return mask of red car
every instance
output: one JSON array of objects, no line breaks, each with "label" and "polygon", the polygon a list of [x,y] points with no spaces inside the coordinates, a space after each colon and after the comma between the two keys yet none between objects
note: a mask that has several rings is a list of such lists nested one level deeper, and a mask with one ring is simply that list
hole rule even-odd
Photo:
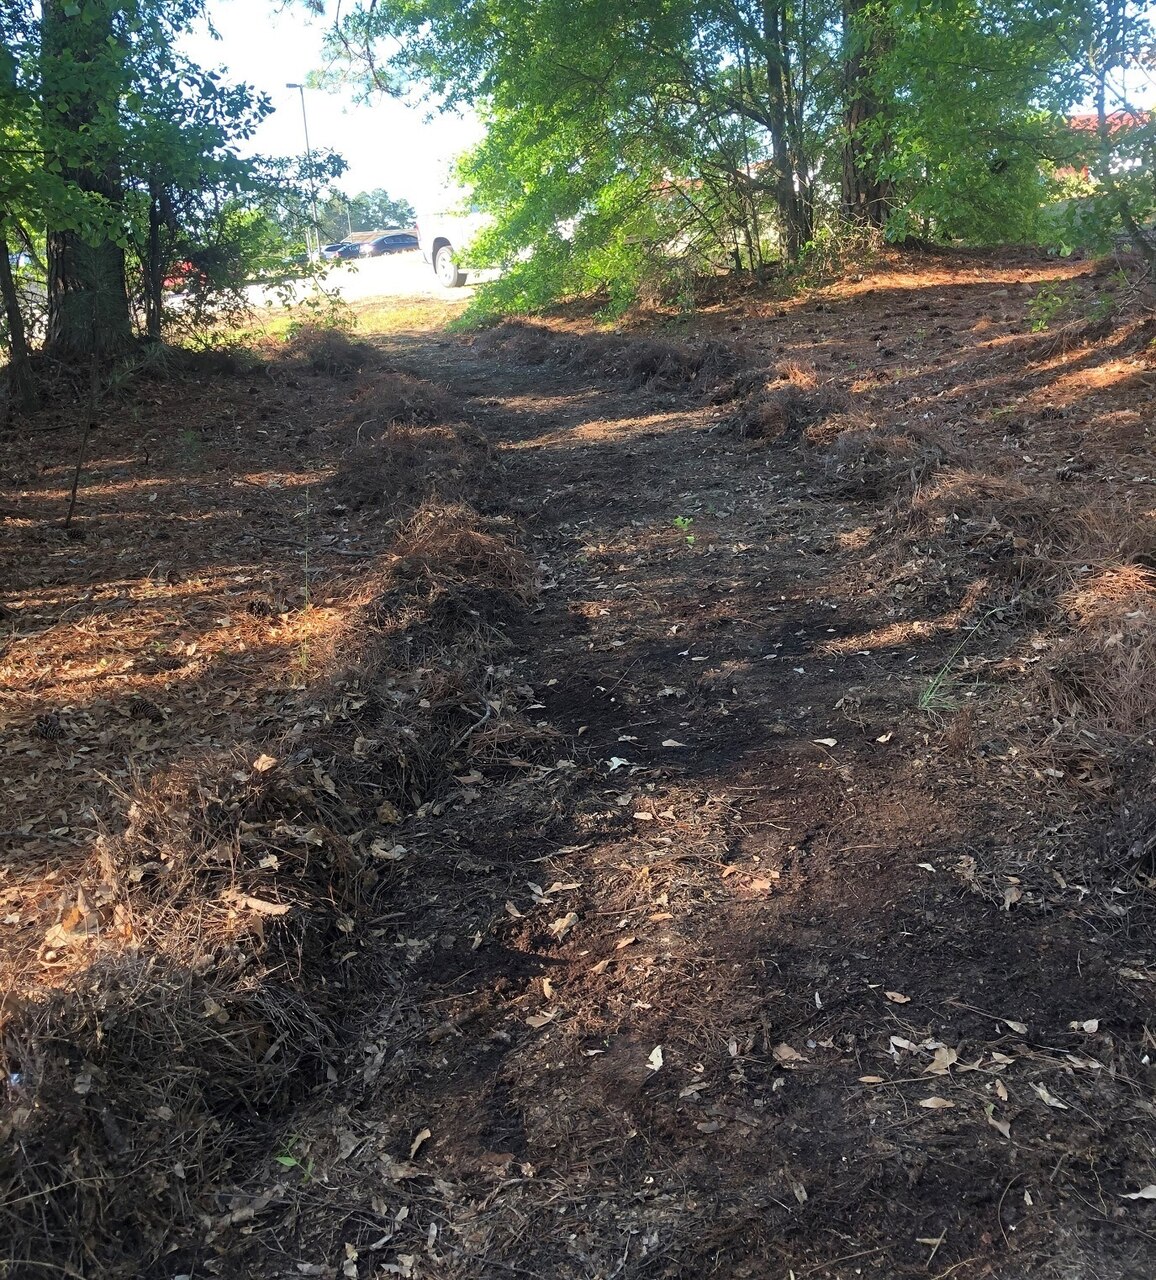
[{"label": "red car", "polygon": [[205,272],[196,267],[191,261],[186,260],[177,263],[172,266],[162,282],[165,289],[174,291],[186,288],[192,285],[202,285],[207,283],[208,278]]}]

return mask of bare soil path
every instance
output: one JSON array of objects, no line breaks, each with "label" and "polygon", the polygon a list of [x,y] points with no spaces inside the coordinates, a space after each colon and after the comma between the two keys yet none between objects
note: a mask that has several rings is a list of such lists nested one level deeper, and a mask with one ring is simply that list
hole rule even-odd
[{"label": "bare soil path", "polygon": [[[431,1132],[399,1177],[426,1243],[399,1250],[414,1275],[701,1276],[1148,1276],[1156,1258],[1149,1211],[1121,1197],[1152,1181],[1151,997],[1132,973],[1148,971],[1147,903],[1129,896],[1127,928],[1103,896],[1122,889],[1112,876],[1072,892],[1062,872],[1101,858],[1100,835],[1035,795],[982,706],[1025,637],[1014,588],[976,606],[1002,550],[938,560],[932,538],[902,542],[903,467],[866,498],[831,476],[832,459],[744,440],[702,395],[573,374],[518,333],[510,340],[422,344],[407,358],[451,393],[501,450],[508,501],[525,526],[544,582],[540,608],[512,634],[535,713],[569,738],[552,802],[514,804],[499,776],[469,806],[411,834],[456,852],[448,864],[420,866],[431,914],[406,927],[425,940],[423,1033],[394,1050],[357,1135],[390,1135],[400,1159],[408,1136]],[[926,421],[949,386],[956,423],[996,398],[983,341],[1023,327],[999,279],[972,286],[970,262],[946,271],[963,304],[945,305],[943,277],[814,306],[822,319],[773,330],[772,357],[872,369],[863,340],[900,305],[921,320],[935,298],[944,355],[927,353],[924,325],[894,324],[896,341],[921,351],[923,387],[877,398],[878,412]],[[387,1017],[373,1035],[383,1047],[397,1031]],[[946,667],[951,691],[933,696]]]}]

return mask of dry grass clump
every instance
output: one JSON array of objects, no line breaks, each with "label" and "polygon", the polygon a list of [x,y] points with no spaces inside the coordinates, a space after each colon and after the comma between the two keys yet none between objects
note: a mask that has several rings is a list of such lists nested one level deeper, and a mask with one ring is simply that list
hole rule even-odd
[{"label": "dry grass clump", "polygon": [[350,411],[345,425],[353,431],[355,441],[366,434],[395,424],[424,425],[459,422],[461,418],[460,404],[440,387],[405,370],[388,369],[374,375],[352,398]]},{"label": "dry grass clump", "polygon": [[604,345],[593,343],[589,354],[581,352],[576,362],[581,368],[589,368],[605,376],[620,377],[630,385],[675,388],[698,382],[704,387],[711,385],[734,368],[736,357],[733,349],[717,341],[688,344],[659,339],[627,339],[609,335]]},{"label": "dry grass clump", "polygon": [[198,971],[142,955],[127,954],[93,965],[76,984],[10,1014],[4,1040],[4,1068],[11,1082],[1,1128],[0,1217],[6,1273],[14,1277],[52,1274],[133,1280],[154,1270],[163,1256],[175,1265],[200,1228],[199,1213],[220,1219],[227,1203],[212,1196],[248,1174],[267,1126],[319,1082],[336,1047],[332,1032],[291,984],[269,980],[263,966],[246,973],[246,954],[216,954]]},{"label": "dry grass clump", "polygon": [[495,517],[483,517],[464,504],[444,504],[434,501],[423,506],[399,535],[394,548],[399,560],[396,570],[399,577],[507,594],[526,603],[534,597],[536,578],[534,565],[527,555],[511,542],[512,522]]},{"label": "dry grass clump", "polygon": [[341,427],[351,440],[349,451],[334,476],[335,488],[352,508],[379,507],[391,518],[411,512],[428,496],[449,502],[476,499],[481,492],[493,493],[499,488],[493,451],[482,433],[460,420],[460,405],[440,388],[404,370],[388,369],[376,376],[353,397],[353,408]]},{"label": "dry grass clump", "polygon": [[1071,588],[1059,602],[1073,629],[1053,647],[1044,672],[1044,695],[1053,716],[1070,728],[1085,729],[1102,738],[1131,741],[1156,731],[1156,573],[1131,563],[1102,571]]},{"label": "dry grass clump", "polygon": [[283,350],[286,359],[304,364],[313,372],[330,376],[355,374],[373,362],[377,353],[371,345],[357,341],[340,329],[319,325],[302,325],[285,344]]},{"label": "dry grass clump", "polygon": [[436,425],[422,426],[393,423],[374,437],[351,449],[335,474],[333,484],[351,508],[378,507],[391,517],[415,509],[424,498],[434,496],[443,501],[458,501],[476,497],[483,487],[491,494],[498,485],[492,451],[482,433],[465,425]]},{"label": "dry grass clump", "polygon": [[807,430],[814,427],[845,406],[845,397],[832,387],[821,385],[813,367],[806,363],[790,360],[772,370],[755,370],[739,376],[728,385],[725,398],[736,400],[739,406],[727,424],[742,438],[780,444],[797,443]]},{"label": "dry grass clump", "polygon": [[[11,1084],[0,1117],[0,1215],[11,1274],[55,1273],[137,1278],[200,1232],[200,1217],[221,1212],[216,1195],[245,1173],[267,1127],[320,1083],[341,1039],[342,1009],[330,985],[331,975],[365,990],[377,982],[348,961],[343,919],[356,912],[364,891],[333,833],[307,832],[294,808],[277,803],[277,764],[257,768],[239,755],[222,770],[219,758],[161,776],[137,792],[124,834],[99,840],[93,858],[68,891],[74,901],[44,941],[39,965],[4,1009],[2,1066]],[[55,980],[44,995],[44,974]]]},{"label": "dry grass clump", "polygon": [[739,359],[733,347],[714,340],[693,344],[655,338],[632,338],[621,334],[571,333],[524,321],[508,321],[476,337],[474,346],[485,354],[504,357],[517,363],[535,365],[550,363],[566,369],[622,381],[633,387],[681,388],[696,383],[705,388],[734,371]]},{"label": "dry grass clump", "polygon": [[849,497],[880,498],[906,494],[923,486],[947,459],[947,448],[935,434],[915,428],[904,431],[893,431],[851,418],[838,417],[829,420],[815,433],[807,432],[808,443],[823,445],[818,454],[825,478],[832,491]]},{"label": "dry grass clump", "polygon": [[956,468],[938,474],[931,484],[920,489],[911,500],[911,519],[916,529],[932,532],[937,531],[971,543],[991,543],[993,539],[1010,538],[1014,551],[1028,551],[1032,545],[1050,542],[1057,530],[1057,515],[1054,505],[1014,478]]},{"label": "dry grass clump", "polygon": [[1066,562],[1075,571],[1086,568],[1101,570],[1131,564],[1156,570],[1156,513],[1152,510],[1137,510],[1126,505],[1105,506],[1097,504],[1076,508],[1063,517],[1063,541]]},{"label": "dry grass clump", "polygon": [[561,361],[565,343],[570,335],[560,333],[543,325],[521,320],[507,320],[481,332],[473,340],[474,349],[487,356],[503,357],[520,364],[535,365]]}]

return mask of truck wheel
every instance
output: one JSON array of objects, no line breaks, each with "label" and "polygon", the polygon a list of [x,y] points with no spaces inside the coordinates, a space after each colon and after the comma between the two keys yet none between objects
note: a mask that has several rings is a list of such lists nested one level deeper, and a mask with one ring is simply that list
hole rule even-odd
[{"label": "truck wheel", "polygon": [[439,281],[444,287],[451,288],[462,286],[465,282],[465,274],[459,270],[454,259],[451,246],[447,244],[442,244],[435,253],[434,266],[435,273]]}]

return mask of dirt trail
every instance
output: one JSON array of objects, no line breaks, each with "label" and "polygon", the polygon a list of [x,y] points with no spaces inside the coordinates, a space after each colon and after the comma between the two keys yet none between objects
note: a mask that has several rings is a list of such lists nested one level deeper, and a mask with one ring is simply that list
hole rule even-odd
[{"label": "dirt trail", "polygon": [[[452,340],[406,352],[499,445],[512,508],[525,524],[544,584],[541,607],[511,635],[533,711],[572,742],[554,770],[523,781],[477,776],[478,794],[402,834],[420,853],[407,884],[425,891],[425,909],[403,908],[412,979],[372,1031],[365,1081],[337,1127],[322,1117],[301,1143],[356,1204],[367,1205],[364,1179],[385,1168],[388,1183],[368,1196],[383,1233],[331,1224],[329,1258],[355,1234],[366,1273],[442,1276],[1150,1276],[1156,1256],[1149,1211],[1120,1197],[1153,1181],[1147,985],[1121,974],[1148,973],[1143,902],[1130,897],[1131,931],[1104,904],[1108,883],[1070,888],[1063,874],[1096,837],[1009,779],[1000,728],[969,710],[1024,635],[999,612],[968,611],[970,579],[909,542],[914,569],[888,558],[898,524],[895,491],[855,502],[794,448],[752,447],[725,427],[731,414],[681,390],[633,389]],[[835,316],[825,340],[834,363],[854,358],[861,333]],[[970,656],[972,666],[941,703],[927,693]]]},{"label": "dirt trail", "polygon": [[[487,707],[463,729],[452,784],[387,830],[404,852],[388,868],[389,906],[347,946],[393,956],[349,1020],[351,1037],[253,1170],[241,1170],[176,1258],[187,1275],[477,1278],[745,1277],[1134,1278],[1156,1273],[1156,1209],[1127,1195],[1156,1182],[1149,837],[1152,747],[1141,732],[1111,754],[1100,721],[1072,719],[1057,700],[1079,614],[1063,592],[1120,562],[1145,591],[1150,530],[1096,559],[1084,515],[1087,502],[1129,514],[1137,531],[1151,505],[1148,421],[1135,402],[1150,365],[1144,342],[1122,349],[1025,333],[1031,290],[1074,271],[1051,263],[979,259],[905,264],[789,304],[755,298],[710,307],[690,333],[739,350],[738,375],[646,381],[574,362],[589,325],[556,321],[547,335],[403,336],[381,343],[387,359],[434,383],[499,451],[493,489],[477,505],[515,516],[540,577],[537,604],[486,621],[501,634]],[[513,706],[521,727],[504,750],[471,753],[470,734],[495,732]]]}]

